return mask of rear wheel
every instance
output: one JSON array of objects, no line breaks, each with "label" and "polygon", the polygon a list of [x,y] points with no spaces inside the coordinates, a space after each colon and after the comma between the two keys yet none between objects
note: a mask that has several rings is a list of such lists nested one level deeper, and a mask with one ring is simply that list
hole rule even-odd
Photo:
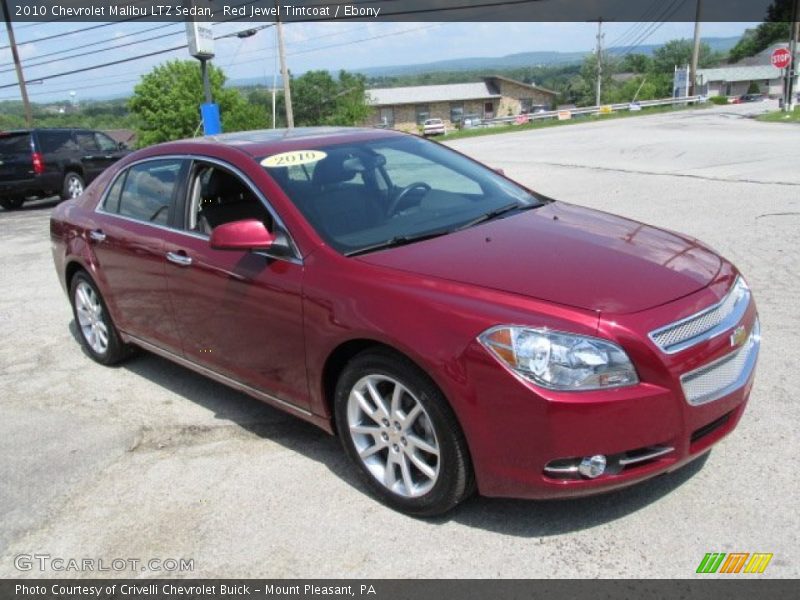
[{"label": "rear wheel", "polygon": [[463,433],[442,393],[423,372],[405,358],[385,351],[368,351],[357,356],[346,367],[337,384],[335,402],[336,423],[344,448],[374,493],[389,506],[413,516],[433,516],[449,511],[473,491],[473,482],[471,465]]},{"label": "rear wheel", "polygon": [[96,361],[105,365],[112,365],[127,357],[129,353],[129,347],[123,343],[112,321],[106,306],[95,284],[85,272],[80,271],[72,279],[70,287],[70,298],[81,344],[89,355]]},{"label": "rear wheel", "polygon": [[77,172],[68,172],[64,178],[61,196],[62,200],[66,200],[76,198],[82,194],[85,186],[83,178]]},{"label": "rear wheel", "polygon": [[0,206],[7,210],[12,210],[20,208],[24,202],[24,197],[13,197],[11,198],[4,198],[0,199]]}]

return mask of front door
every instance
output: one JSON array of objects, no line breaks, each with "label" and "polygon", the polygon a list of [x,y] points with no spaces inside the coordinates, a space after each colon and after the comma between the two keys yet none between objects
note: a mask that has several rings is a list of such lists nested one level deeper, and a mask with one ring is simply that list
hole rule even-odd
[{"label": "front door", "polygon": [[301,295],[303,268],[301,261],[271,258],[262,252],[219,250],[210,248],[209,236],[213,228],[223,223],[250,218],[262,220],[270,231],[275,227],[273,218],[251,184],[232,172],[215,164],[199,162],[194,165],[189,187],[185,233],[170,232],[165,235],[166,251],[179,258],[167,265],[167,279],[185,358],[301,409],[308,408],[308,389],[306,377]]},{"label": "front door", "polygon": [[90,182],[109,166],[118,160],[124,154],[110,137],[98,132],[86,130],[75,130],[76,141],[80,149],[80,158],[86,182]]},{"label": "front door", "polygon": [[494,118],[494,109],[493,102],[485,102],[484,107],[484,119],[489,120]]}]

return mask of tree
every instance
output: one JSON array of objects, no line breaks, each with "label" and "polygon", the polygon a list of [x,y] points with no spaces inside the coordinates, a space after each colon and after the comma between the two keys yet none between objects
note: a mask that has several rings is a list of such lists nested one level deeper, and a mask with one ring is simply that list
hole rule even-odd
[{"label": "tree", "polygon": [[644,54],[635,53],[625,55],[619,66],[619,71],[625,73],[636,73],[638,74],[645,73],[652,70],[652,59]]},{"label": "tree", "polygon": [[[195,61],[185,61],[173,60],[158,66],[144,76],[134,89],[134,94],[129,103],[130,109],[139,119],[139,138],[142,145],[195,136],[200,129],[199,105],[204,102],[204,92],[199,64]],[[224,88],[225,76],[221,69],[209,64],[209,78],[214,101],[219,105],[224,132],[265,127],[267,114],[257,114],[235,89]]]},{"label": "tree", "polygon": [[[598,63],[596,54],[588,54],[584,60],[580,73],[580,77],[583,81],[583,86],[574,79],[570,81],[571,86],[571,90],[575,98],[575,103],[579,105],[592,106],[596,105],[596,85],[598,69]],[[614,87],[613,75],[617,70],[617,64],[605,52],[602,56],[601,95],[601,102],[607,101],[610,90]]]},{"label": "tree", "polygon": [[[691,63],[693,48],[693,42],[688,39],[681,39],[670,41],[655,50],[653,54],[653,71],[664,74],[673,72],[675,66],[681,67]],[[700,48],[698,64],[702,68],[706,68],[714,65],[721,61],[722,57],[719,53],[713,51],[707,43],[702,42]]]},{"label": "tree", "polygon": [[356,125],[362,123],[368,117],[370,109],[366,102],[365,88],[366,80],[363,75],[350,73],[341,70],[336,80],[328,71],[310,71],[292,80],[292,97],[295,121],[297,125],[305,126],[328,125]]},{"label": "tree", "polygon": [[790,36],[792,0],[774,0],[768,10],[765,21],[756,28],[746,30],[742,37],[731,50],[729,55],[732,62],[737,62],[743,58],[757,54],[777,42],[788,40]]}]

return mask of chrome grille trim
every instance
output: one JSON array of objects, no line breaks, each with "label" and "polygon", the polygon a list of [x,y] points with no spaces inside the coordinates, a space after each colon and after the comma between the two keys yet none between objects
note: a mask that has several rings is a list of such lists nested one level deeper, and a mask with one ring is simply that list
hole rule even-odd
[{"label": "chrome grille trim", "polygon": [[745,344],[740,348],[719,359],[681,376],[681,385],[687,402],[693,406],[699,406],[716,400],[738,389],[744,385],[750,376],[755,366],[760,346],[760,325],[757,319]]},{"label": "chrome grille trim", "polygon": [[650,332],[649,337],[662,351],[668,354],[673,354],[718,336],[738,324],[744,315],[750,303],[751,294],[741,277],[737,277],[730,291],[721,301],[699,312]]},{"label": "chrome grille trim", "polygon": [[627,453],[625,457],[619,459],[619,464],[623,466],[633,465],[639,463],[653,460],[670,453],[674,451],[674,447],[668,446],[654,446],[635,454],[631,453]]}]

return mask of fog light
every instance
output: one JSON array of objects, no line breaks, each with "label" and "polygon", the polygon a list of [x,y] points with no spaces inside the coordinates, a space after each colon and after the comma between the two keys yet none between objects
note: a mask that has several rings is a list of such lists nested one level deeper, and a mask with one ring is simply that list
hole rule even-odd
[{"label": "fog light", "polygon": [[584,457],[581,461],[578,468],[579,473],[584,477],[591,479],[593,479],[603,474],[606,468],[607,461],[605,455],[596,455],[589,457]]}]

